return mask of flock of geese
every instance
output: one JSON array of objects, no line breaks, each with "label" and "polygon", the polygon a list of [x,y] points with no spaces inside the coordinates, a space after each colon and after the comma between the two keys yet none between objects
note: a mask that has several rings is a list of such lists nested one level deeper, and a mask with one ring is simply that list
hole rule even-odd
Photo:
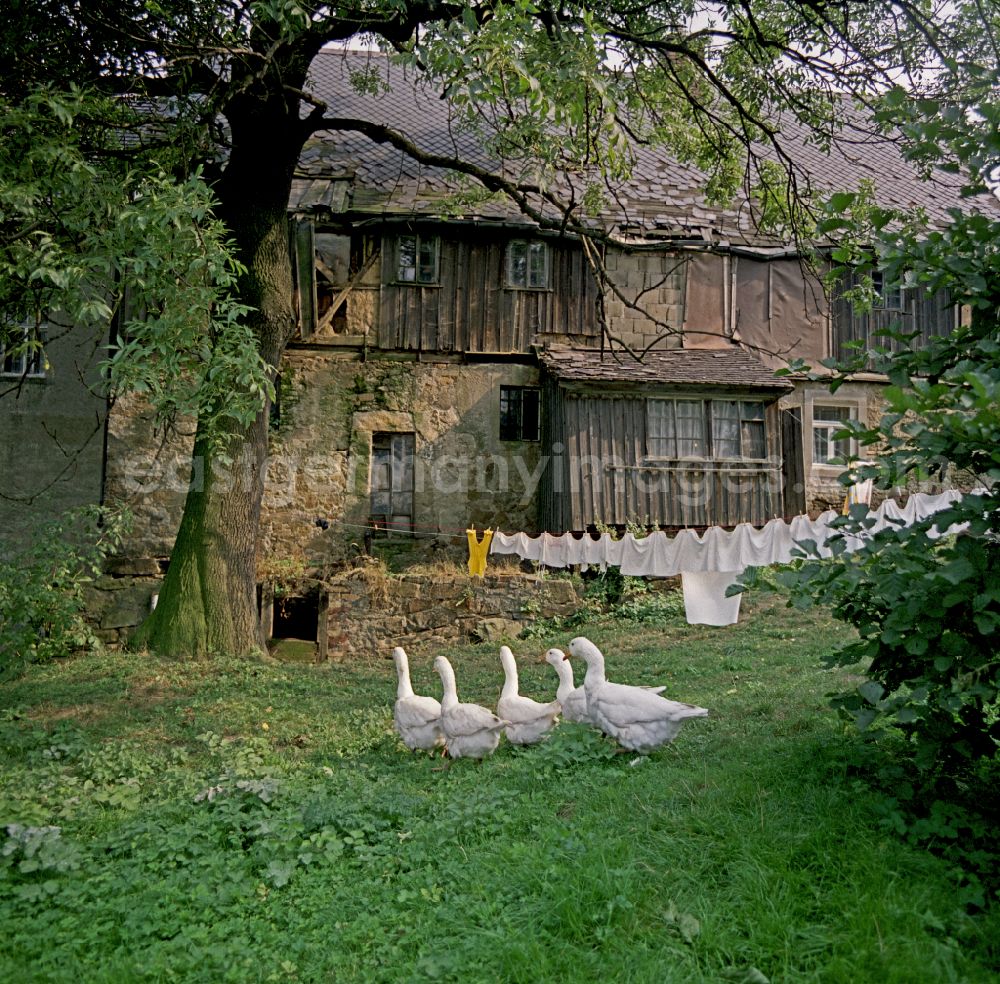
[{"label": "flock of geese", "polygon": [[[415,694],[411,686],[407,653],[399,646],[392,651],[398,679],[394,716],[395,728],[409,750],[441,750],[450,757],[482,759],[495,751],[504,733],[512,744],[529,745],[542,740],[560,719],[591,724],[617,741],[624,749],[645,753],[674,739],[686,719],[708,716],[708,709],[661,697],[664,687],[638,687],[609,682],[606,678],[604,656],[597,646],[582,636],[569,642],[569,655],[556,648],[549,649],[544,658],[556,671],[559,681],[555,700],[543,704],[518,693],[518,673],[515,658],[507,645],[499,649],[505,680],[495,713],[487,707],[459,701],[454,671],[447,657],[438,655],[433,665],[442,682],[442,700]],[[576,687],[569,656],[582,659],[587,667],[583,686]]]}]

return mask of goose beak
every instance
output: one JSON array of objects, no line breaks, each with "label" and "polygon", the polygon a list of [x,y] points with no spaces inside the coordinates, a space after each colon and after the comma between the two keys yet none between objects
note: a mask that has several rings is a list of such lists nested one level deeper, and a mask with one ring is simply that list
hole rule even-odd
[{"label": "goose beak", "polygon": [[564,653],[562,658],[563,658],[564,661],[569,659],[569,655],[568,653]]}]

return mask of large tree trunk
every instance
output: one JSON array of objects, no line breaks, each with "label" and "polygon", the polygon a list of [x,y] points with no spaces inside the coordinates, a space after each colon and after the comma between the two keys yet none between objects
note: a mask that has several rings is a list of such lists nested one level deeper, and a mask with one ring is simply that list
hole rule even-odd
[{"label": "large tree trunk", "polygon": [[[265,643],[260,630],[256,594],[256,548],[268,450],[268,407],[264,407],[250,427],[231,433],[224,456],[216,453],[200,429],[196,437],[191,485],[157,607],[138,630],[133,642],[165,655],[194,656],[224,652],[241,656],[261,649]],[[287,207],[293,171],[302,143],[297,102],[287,102],[279,83],[270,101],[257,98],[231,104],[227,110],[233,142],[225,172],[216,189],[219,200],[218,213],[232,233],[238,258],[247,269],[240,281],[241,299],[255,310],[250,317],[262,357],[275,368],[294,329],[292,283],[287,230]],[[304,79],[307,58],[296,66]],[[293,74],[286,64],[286,81]]]},{"label": "large tree trunk", "polygon": [[266,418],[259,417],[247,432],[237,436],[241,457],[225,463],[216,458],[202,436],[196,438],[191,481],[179,530],[157,606],[137,632],[134,643],[171,656],[198,656],[217,653],[244,654],[265,645],[260,633],[256,599],[255,555],[266,458]]}]

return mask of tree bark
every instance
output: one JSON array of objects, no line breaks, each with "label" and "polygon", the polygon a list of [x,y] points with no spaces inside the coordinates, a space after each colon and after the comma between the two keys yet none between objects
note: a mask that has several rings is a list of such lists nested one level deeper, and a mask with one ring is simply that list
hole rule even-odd
[{"label": "tree bark", "polygon": [[[196,436],[191,480],[179,530],[157,605],[135,635],[132,643],[172,657],[193,657],[222,653],[247,655],[264,648],[257,607],[256,548],[268,453],[268,409],[265,405],[251,425],[228,435],[222,453],[199,428]],[[216,191],[219,201],[217,212],[232,234],[237,256],[246,269],[240,280],[240,299],[254,309],[250,317],[261,356],[275,369],[294,330],[292,273],[288,246],[287,211],[293,173],[303,141],[297,100],[286,98],[280,78],[273,83],[271,98],[260,98],[260,92],[237,97],[225,110],[233,134],[230,156]],[[283,64],[283,80],[302,83],[312,55],[307,53]]]},{"label": "tree bark", "polygon": [[237,436],[243,452],[230,462],[221,461],[201,437],[196,438],[191,481],[179,530],[156,607],[137,632],[132,643],[166,655],[193,657],[222,653],[245,654],[264,648],[257,615],[255,557],[266,454],[266,417],[260,416],[246,433]]}]

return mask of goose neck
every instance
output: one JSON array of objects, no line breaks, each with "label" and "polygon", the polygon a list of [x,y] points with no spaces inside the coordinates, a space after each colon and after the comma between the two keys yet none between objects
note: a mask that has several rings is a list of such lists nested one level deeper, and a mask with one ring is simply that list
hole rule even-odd
[{"label": "goose neck", "polygon": [[502,649],[501,654],[501,660],[505,675],[505,681],[502,690],[502,696],[506,698],[518,695],[518,676],[516,664],[512,654],[508,651]]},{"label": "goose neck", "polygon": [[603,657],[599,654],[594,654],[591,659],[587,661],[587,667],[584,684],[586,686],[594,686],[605,682],[605,670]]},{"label": "goose neck", "polygon": [[449,664],[445,663],[437,669],[442,682],[442,696],[441,705],[443,709],[452,707],[458,704],[457,690],[455,678],[453,670]]},{"label": "goose neck", "polygon": [[408,664],[408,658],[404,655],[396,654],[395,659],[397,670],[398,679],[397,686],[397,699],[404,699],[414,695],[411,683]]},{"label": "goose neck", "polygon": [[572,668],[569,663],[564,661],[555,664],[555,668],[559,679],[559,684],[557,690],[557,699],[561,701],[565,699],[575,688]]}]

